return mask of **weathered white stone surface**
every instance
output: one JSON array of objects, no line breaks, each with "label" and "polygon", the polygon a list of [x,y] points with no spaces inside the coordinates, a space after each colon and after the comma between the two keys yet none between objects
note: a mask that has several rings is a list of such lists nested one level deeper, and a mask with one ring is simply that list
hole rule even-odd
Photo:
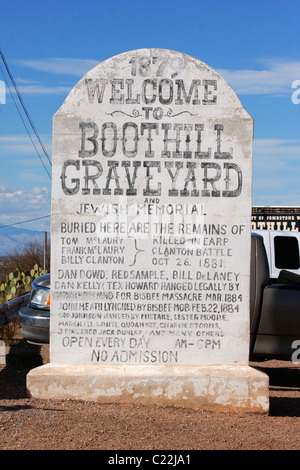
[{"label": "weathered white stone surface", "polygon": [[[121,371],[135,370],[125,388],[132,388],[132,379],[140,391],[145,389],[136,377],[161,370],[171,370],[171,384],[183,391],[183,382],[175,376],[182,366],[192,373],[197,397],[206,394],[209,368],[205,368],[205,382],[200,371],[202,366],[213,366],[212,371],[224,371],[224,367],[246,367],[247,380],[241,379],[241,388],[254,378],[248,367],[249,339],[249,297],[253,121],[227,82],[209,66],[194,58],[178,52],[158,49],[144,49],[121,54],[98,65],[77,83],[53,119],[53,159],[51,291],[51,365],[47,369],[71,364],[89,378],[95,369],[99,381]],[[238,383],[234,372],[226,382]],[[217,389],[221,394],[222,382],[221,378]],[[231,385],[229,395],[236,396]],[[109,394],[115,397],[112,385]],[[160,384],[154,394],[159,396]]]},{"label": "weathered white stone surface", "polygon": [[178,52],[151,49],[129,52],[105,61],[91,71],[75,86],[54,118],[53,153],[53,172],[51,360],[55,362],[94,363],[246,364],[248,359],[248,299],[250,242],[252,126],[252,119],[243,108],[236,95],[224,79],[204,63]]},{"label": "weathered white stone surface", "polygon": [[267,413],[269,409],[268,392],[268,377],[264,374],[247,366],[163,366],[127,365],[123,366],[107,365],[101,367],[93,365],[53,365],[49,364],[30,371],[27,380],[30,396],[45,399],[69,399],[84,400],[107,403],[116,402],[120,403],[153,404],[164,406],[168,405],[225,412],[229,411],[244,412]]}]

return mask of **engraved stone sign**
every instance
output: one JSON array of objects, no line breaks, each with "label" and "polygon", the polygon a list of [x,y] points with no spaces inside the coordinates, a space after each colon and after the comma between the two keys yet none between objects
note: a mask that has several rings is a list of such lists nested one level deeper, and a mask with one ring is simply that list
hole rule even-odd
[{"label": "engraved stone sign", "polygon": [[[178,52],[155,49],[145,49],[125,53],[105,61],[86,74],[73,89],[54,117],[53,138],[52,248],[51,271],[51,326],[50,357],[52,365],[94,366],[92,374],[105,374],[105,380],[126,370],[127,376],[133,373],[136,387],[145,386],[145,375],[176,375],[175,370],[195,371],[198,366],[245,366],[248,374],[249,334],[249,297],[253,122],[234,92],[221,76],[201,61]],[[153,385],[148,385],[148,392],[136,392],[135,396],[146,396]],[[128,397],[128,385],[126,392],[118,390],[115,395]],[[99,395],[110,396],[107,389]]]}]

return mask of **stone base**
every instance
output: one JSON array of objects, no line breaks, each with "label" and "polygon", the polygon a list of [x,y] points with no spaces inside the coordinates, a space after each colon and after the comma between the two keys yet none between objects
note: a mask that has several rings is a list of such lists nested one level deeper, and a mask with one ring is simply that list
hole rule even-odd
[{"label": "stone base", "polygon": [[149,405],[154,404],[162,406],[174,406],[215,411],[236,412],[268,413],[269,407],[269,381],[268,376],[246,365],[230,366],[206,366],[130,365],[123,366],[109,365],[80,365],[54,364],[50,363],[32,370],[27,374],[27,389],[30,397],[45,399],[69,399],[100,402],[105,403],[137,403]]}]

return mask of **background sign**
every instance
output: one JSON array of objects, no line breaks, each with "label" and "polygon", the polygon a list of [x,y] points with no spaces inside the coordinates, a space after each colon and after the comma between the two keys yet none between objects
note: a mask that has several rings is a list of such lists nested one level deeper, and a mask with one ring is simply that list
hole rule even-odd
[{"label": "background sign", "polygon": [[300,207],[253,207],[252,212],[252,230],[269,230],[292,231],[300,231]]}]

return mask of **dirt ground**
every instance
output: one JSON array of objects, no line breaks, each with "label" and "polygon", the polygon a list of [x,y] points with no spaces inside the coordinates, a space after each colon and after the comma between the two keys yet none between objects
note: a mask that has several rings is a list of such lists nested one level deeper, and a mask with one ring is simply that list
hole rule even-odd
[{"label": "dirt ground", "polygon": [[270,411],[268,415],[215,413],[170,407],[106,404],[67,400],[43,400],[28,398],[26,394],[26,375],[31,369],[49,361],[49,351],[47,346],[40,347],[31,345],[17,335],[6,348],[6,364],[0,364],[0,450],[84,450],[131,451],[131,455],[136,451],[162,451],[233,450],[300,450],[299,436],[300,420],[300,365],[282,361],[269,361],[261,363],[251,363],[253,367],[258,367],[270,376]]}]

